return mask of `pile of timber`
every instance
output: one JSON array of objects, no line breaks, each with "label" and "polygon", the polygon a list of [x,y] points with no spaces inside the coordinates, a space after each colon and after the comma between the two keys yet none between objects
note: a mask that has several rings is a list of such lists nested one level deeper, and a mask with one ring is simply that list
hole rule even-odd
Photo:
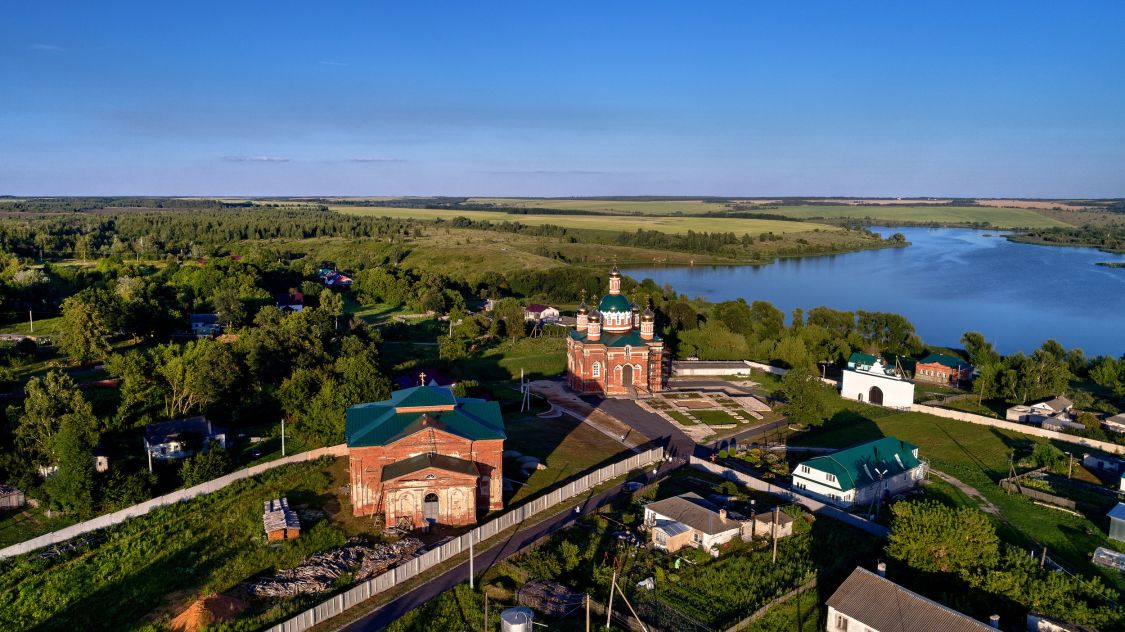
[{"label": "pile of timber", "polygon": [[415,538],[404,538],[394,543],[369,547],[352,541],[344,546],[315,554],[306,558],[300,566],[279,571],[274,575],[244,583],[244,590],[256,598],[280,598],[325,592],[344,574],[358,571],[355,580],[362,581],[381,573],[412,556],[423,544]]},{"label": "pile of timber", "polygon": [[583,595],[574,592],[565,586],[557,582],[540,579],[535,579],[524,584],[516,593],[517,602],[551,618],[563,618],[570,615],[583,604]]}]

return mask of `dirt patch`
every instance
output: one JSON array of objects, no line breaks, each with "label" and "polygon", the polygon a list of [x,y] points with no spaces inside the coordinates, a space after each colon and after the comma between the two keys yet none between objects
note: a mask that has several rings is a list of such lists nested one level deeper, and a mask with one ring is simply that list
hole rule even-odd
[{"label": "dirt patch", "polygon": [[173,632],[194,632],[223,621],[232,619],[247,608],[247,604],[241,600],[223,595],[212,595],[194,601],[188,608],[172,619],[169,623],[169,629]]}]

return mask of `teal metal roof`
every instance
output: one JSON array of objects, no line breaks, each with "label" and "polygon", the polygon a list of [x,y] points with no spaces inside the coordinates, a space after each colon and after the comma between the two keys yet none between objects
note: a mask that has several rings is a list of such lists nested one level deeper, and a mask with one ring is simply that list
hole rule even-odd
[{"label": "teal metal roof", "polygon": [[799,465],[834,475],[843,491],[866,486],[879,480],[876,470],[884,471],[884,477],[890,477],[916,467],[921,463],[914,455],[917,446],[893,437],[885,437],[880,439],[841,450],[833,454],[814,458]]},{"label": "teal metal roof", "polygon": [[475,477],[480,475],[479,470],[474,462],[441,454],[422,454],[389,464],[383,467],[381,474],[381,480],[386,481],[429,468],[459,473]]},{"label": "teal metal roof", "polygon": [[621,294],[608,294],[601,299],[597,310],[604,312],[632,312],[632,304],[628,298]]},{"label": "teal metal roof", "polygon": [[918,364],[939,364],[953,369],[957,369],[961,367],[968,366],[968,364],[960,359],[946,355],[941,354],[932,353],[916,363]]},{"label": "teal metal roof", "polygon": [[601,344],[607,347],[619,348],[627,346],[638,347],[644,346],[652,342],[657,342],[662,341],[660,337],[655,335],[651,340],[645,340],[640,337],[639,330],[634,329],[627,332],[621,333],[607,333],[603,331],[599,340],[595,341],[589,341],[585,331],[572,331],[568,333],[571,338],[591,344]]},{"label": "teal metal roof", "polygon": [[848,359],[849,366],[858,365],[863,365],[870,366],[874,364],[877,359],[875,355],[865,354],[866,353],[853,352]]},{"label": "teal metal roof", "polygon": [[[384,446],[424,429],[433,428],[471,440],[506,439],[499,403],[471,398],[456,398],[447,387],[420,386],[393,392],[390,400],[354,405],[345,412],[345,435],[349,447]],[[451,405],[453,410],[398,413],[395,409]]]}]

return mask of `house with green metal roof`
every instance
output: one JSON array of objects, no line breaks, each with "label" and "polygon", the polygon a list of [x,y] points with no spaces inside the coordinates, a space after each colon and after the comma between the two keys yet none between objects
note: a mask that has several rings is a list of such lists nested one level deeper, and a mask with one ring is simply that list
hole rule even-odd
[{"label": "house with green metal roof", "polygon": [[815,457],[801,463],[794,469],[792,477],[794,491],[821,499],[841,507],[866,507],[878,499],[888,500],[895,495],[919,486],[924,478],[926,463],[920,459],[918,446],[894,437],[886,437],[851,447],[829,454]]},{"label": "house with green metal roof", "polygon": [[448,387],[420,386],[395,391],[388,400],[354,405],[345,412],[345,433],[349,454],[353,513],[358,516],[384,514],[387,525],[410,529],[440,524],[462,525],[475,523],[479,508],[502,509],[502,456],[505,433],[503,420],[498,403],[474,398],[457,398]]}]

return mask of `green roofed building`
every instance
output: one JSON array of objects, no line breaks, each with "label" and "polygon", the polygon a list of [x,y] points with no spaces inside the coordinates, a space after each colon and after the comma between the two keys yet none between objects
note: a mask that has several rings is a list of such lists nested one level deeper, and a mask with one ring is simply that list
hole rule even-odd
[{"label": "green roofed building", "polygon": [[610,271],[609,292],[592,311],[583,300],[577,312],[576,330],[569,333],[567,341],[567,378],[570,388],[580,392],[627,398],[644,397],[663,389],[663,371],[664,343],[655,333],[655,315],[651,308],[641,311],[639,307],[621,293],[621,276],[616,266]]},{"label": "green roofed building", "polygon": [[973,368],[970,364],[958,358],[942,354],[932,353],[916,363],[914,377],[915,381],[924,381],[956,388],[971,381]]},{"label": "green roofed building", "polygon": [[885,437],[874,441],[850,447],[828,455],[815,457],[798,465],[793,472],[793,486],[797,492],[820,498],[841,507],[866,506],[879,496],[886,499],[920,485],[925,475],[925,462],[920,459],[918,446],[892,437]]},{"label": "green roofed building", "polygon": [[459,525],[475,523],[478,510],[502,509],[502,455],[505,436],[503,420],[498,403],[474,398],[457,398],[448,387],[420,386],[394,392],[389,400],[354,405],[345,412],[345,433],[349,452],[353,514],[358,515],[384,514],[387,525],[410,529],[438,524]]}]

